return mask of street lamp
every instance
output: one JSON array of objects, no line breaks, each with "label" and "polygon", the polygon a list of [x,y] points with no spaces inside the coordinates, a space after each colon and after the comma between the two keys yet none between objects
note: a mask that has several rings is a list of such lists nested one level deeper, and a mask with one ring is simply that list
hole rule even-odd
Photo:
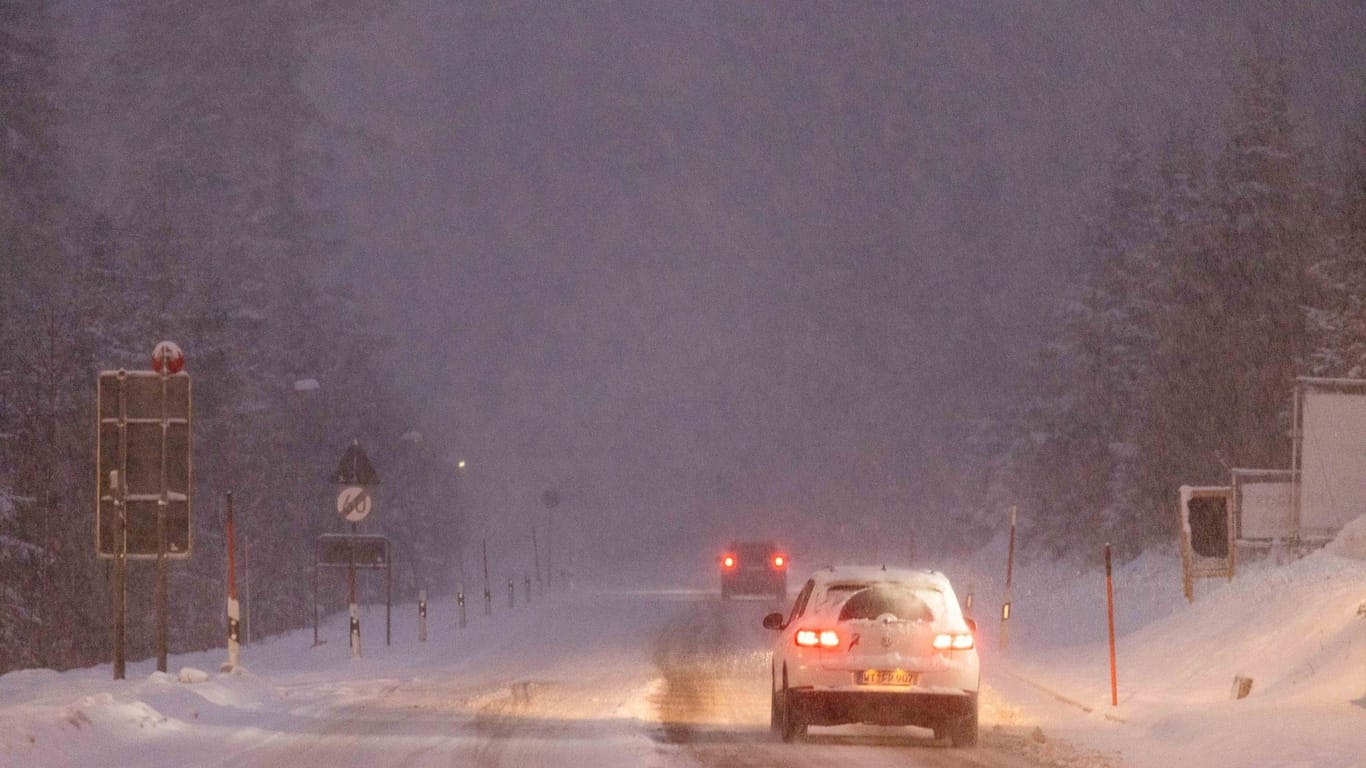
[{"label": "street lamp", "polygon": [[[297,454],[294,463],[295,470],[296,508],[300,510],[309,508],[312,483],[306,483],[304,478],[312,476],[305,469],[312,457],[312,449],[317,442],[320,417],[317,400],[321,387],[318,379],[311,377],[295,379],[292,388],[297,396],[293,403],[295,442]],[[244,526],[243,557],[244,619],[242,628],[246,643],[250,644],[252,612],[251,608],[249,566],[249,538]],[[317,566],[314,567],[314,645],[318,646]]]}]

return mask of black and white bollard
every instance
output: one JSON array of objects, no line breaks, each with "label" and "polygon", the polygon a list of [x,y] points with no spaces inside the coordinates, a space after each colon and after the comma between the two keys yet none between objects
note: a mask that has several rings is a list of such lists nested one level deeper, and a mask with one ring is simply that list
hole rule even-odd
[{"label": "black and white bollard", "polygon": [[419,618],[418,633],[418,638],[419,642],[427,642],[427,606],[425,590],[419,590],[418,607]]},{"label": "black and white bollard", "polygon": [[466,613],[465,596],[462,590],[457,593],[458,615],[458,626],[462,629],[466,627]]}]

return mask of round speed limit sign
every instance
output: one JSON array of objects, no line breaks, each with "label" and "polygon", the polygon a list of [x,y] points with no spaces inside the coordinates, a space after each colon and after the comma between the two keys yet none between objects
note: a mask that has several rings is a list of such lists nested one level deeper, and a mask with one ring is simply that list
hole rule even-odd
[{"label": "round speed limit sign", "polygon": [[342,490],[338,496],[336,505],[338,514],[344,519],[350,522],[359,522],[369,514],[372,506],[372,498],[367,490],[359,486],[349,486]]}]

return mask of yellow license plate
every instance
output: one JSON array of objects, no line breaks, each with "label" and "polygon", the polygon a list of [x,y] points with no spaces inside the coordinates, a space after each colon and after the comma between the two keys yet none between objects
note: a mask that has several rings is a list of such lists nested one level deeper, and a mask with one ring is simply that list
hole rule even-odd
[{"label": "yellow license plate", "polygon": [[909,686],[916,684],[919,674],[899,669],[893,670],[863,670],[858,679],[859,684],[870,685],[886,685]]}]

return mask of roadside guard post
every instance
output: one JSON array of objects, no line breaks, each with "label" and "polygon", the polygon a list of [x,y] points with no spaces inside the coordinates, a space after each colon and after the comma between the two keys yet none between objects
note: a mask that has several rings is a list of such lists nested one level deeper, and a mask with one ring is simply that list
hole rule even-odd
[{"label": "roadside guard post", "polygon": [[240,608],[237,594],[235,572],[233,497],[229,491],[226,496],[226,520],[228,592],[227,600],[228,650],[228,659],[221,669],[225,672],[230,672],[240,664]]},{"label": "roadside guard post", "polygon": [[1001,625],[999,641],[1000,649],[1004,652],[1009,646],[1009,621],[1011,613],[1011,596],[1013,569],[1013,555],[1015,546],[1017,506],[1010,506],[1010,530],[1008,550],[1007,571],[1005,586],[1005,591],[1001,615]]}]

